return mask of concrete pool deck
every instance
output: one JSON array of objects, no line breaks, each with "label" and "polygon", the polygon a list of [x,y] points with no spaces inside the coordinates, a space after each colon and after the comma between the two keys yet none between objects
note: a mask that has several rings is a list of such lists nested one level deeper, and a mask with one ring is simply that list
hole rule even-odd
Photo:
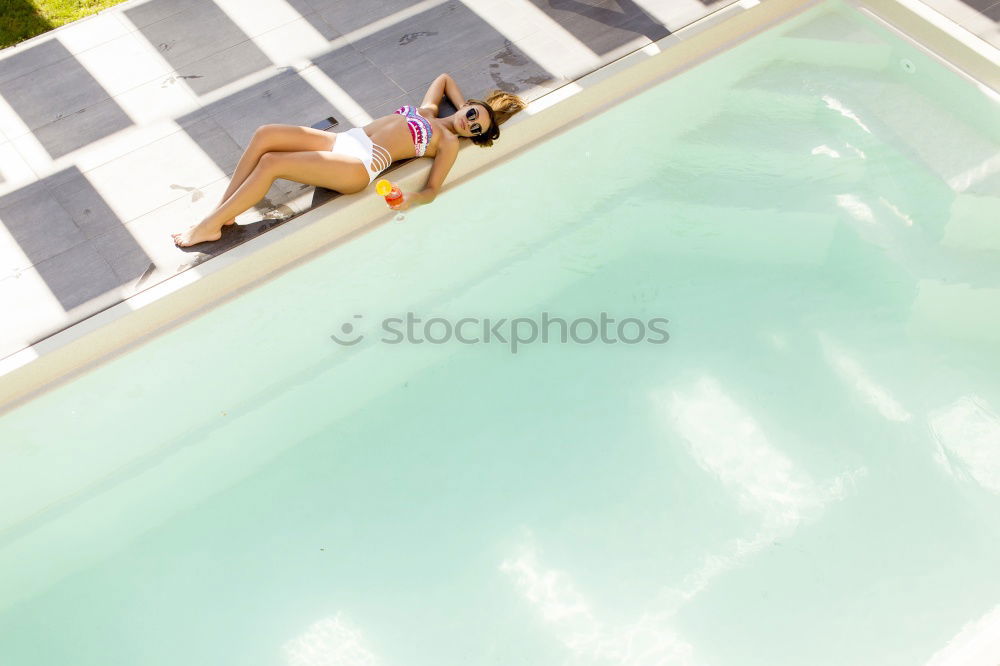
[{"label": "concrete pool deck", "polygon": [[32,362],[45,348],[37,342],[121,303],[142,302],[144,293],[181,273],[198,281],[200,272],[189,270],[213,257],[234,261],[231,249],[321,203],[331,195],[279,180],[259,207],[247,213],[216,243],[183,250],[174,247],[169,234],[198,220],[216,203],[240,154],[257,125],[274,122],[308,125],[333,114],[343,130],[420,98],[428,83],[441,71],[450,71],[470,97],[497,86],[534,100],[725,7],[740,9],[728,0],[712,4],[614,0],[591,3],[540,0],[386,1],[357,5],[321,3],[317,0],[257,0],[250,5],[220,0],[151,0],[126,3],[0,53],[0,305],[6,314],[0,342],[0,374]]}]

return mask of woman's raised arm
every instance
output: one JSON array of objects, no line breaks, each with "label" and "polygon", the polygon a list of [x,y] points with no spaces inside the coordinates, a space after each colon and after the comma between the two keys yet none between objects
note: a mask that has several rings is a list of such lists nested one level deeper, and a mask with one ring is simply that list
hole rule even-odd
[{"label": "woman's raised arm", "polygon": [[404,203],[399,209],[404,210],[412,204],[426,204],[432,202],[440,192],[446,177],[456,160],[459,148],[459,143],[456,137],[450,135],[441,138],[437,153],[432,164],[425,187],[420,192],[404,193]]},{"label": "woman's raised arm", "polygon": [[465,99],[456,83],[449,74],[443,73],[436,78],[429,88],[422,101],[421,108],[428,108],[432,109],[435,116],[438,116],[438,106],[442,97],[446,95],[455,108],[459,108],[465,104]]}]

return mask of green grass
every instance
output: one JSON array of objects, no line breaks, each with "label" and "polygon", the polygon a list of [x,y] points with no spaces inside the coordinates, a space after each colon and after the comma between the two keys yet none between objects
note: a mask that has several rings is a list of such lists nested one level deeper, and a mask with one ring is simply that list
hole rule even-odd
[{"label": "green grass", "polygon": [[95,13],[105,8],[124,2],[126,0],[0,0],[0,48],[8,47],[62,25]]}]

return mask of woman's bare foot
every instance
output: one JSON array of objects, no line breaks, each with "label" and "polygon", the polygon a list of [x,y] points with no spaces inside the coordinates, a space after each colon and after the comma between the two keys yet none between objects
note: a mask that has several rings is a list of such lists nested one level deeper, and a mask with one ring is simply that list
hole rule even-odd
[{"label": "woman's bare foot", "polygon": [[200,243],[214,241],[221,239],[221,228],[213,231],[207,228],[203,227],[204,223],[200,223],[183,232],[172,234],[175,244],[180,247],[186,247]]}]

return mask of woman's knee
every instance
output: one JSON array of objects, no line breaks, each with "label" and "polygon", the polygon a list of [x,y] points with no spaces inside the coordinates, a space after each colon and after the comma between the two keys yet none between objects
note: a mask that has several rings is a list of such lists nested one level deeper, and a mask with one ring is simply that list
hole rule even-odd
[{"label": "woman's knee", "polygon": [[282,160],[282,156],[277,152],[264,152],[259,159],[257,164],[257,168],[264,173],[272,175],[276,173]]},{"label": "woman's knee", "polygon": [[284,127],[283,125],[275,124],[266,124],[257,128],[254,133],[253,138],[259,142],[265,142],[277,138]]}]

